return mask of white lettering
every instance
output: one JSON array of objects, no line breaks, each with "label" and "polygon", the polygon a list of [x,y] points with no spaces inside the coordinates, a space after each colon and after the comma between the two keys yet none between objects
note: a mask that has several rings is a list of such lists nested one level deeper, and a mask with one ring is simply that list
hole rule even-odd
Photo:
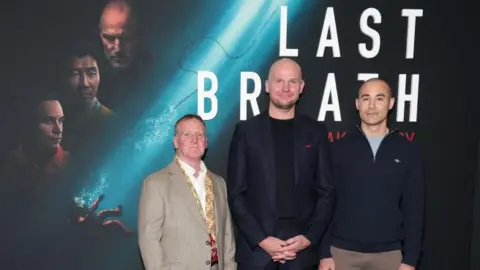
[{"label": "white lettering", "polygon": [[280,35],[279,52],[279,56],[284,57],[298,57],[298,49],[292,49],[287,48],[287,27],[288,15],[287,17],[288,7],[286,6],[281,6],[280,9]]},{"label": "white lettering", "polygon": [[[218,111],[218,100],[215,94],[218,89],[218,81],[217,77],[213,72],[207,71],[198,71],[197,76],[197,105],[198,103],[197,110],[197,114],[205,120],[211,120],[217,115]],[[211,99],[211,109],[209,112],[205,112],[205,99]],[[211,82],[211,89],[207,91],[205,89],[205,79],[209,79]]]},{"label": "white lettering", "polygon": [[[323,94],[322,101],[317,121],[325,121],[326,111],[332,111],[334,116],[334,122],[341,122],[341,115],[339,102],[337,89],[336,85],[335,74],[330,72],[327,77],[325,88]],[[332,102],[328,103],[331,98]]]},{"label": "white lettering", "polygon": [[[256,99],[257,99],[261,92],[261,78],[257,73],[253,72],[241,72],[240,93],[240,120],[247,120],[247,103],[250,102],[252,107],[253,115],[258,115],[260,112],[258,104]],[[249,93],[247,87],[248,80],[253,80],[254,84],[254,88],[253,92]]]},{"label": "white lettering", "polygon": [[378,78],[379,76],[379,74],[377,73],[358,73],[357,78],[358,81],[366,81],[373,78]]},{"label": "white lettering", "polygon": [[366,43],[360,43],[358,46],[359,53],[365,58],[373,58],[379,53],[380,47],[381,42],[379,33],[367,25],[369,17],[373,17],[373,23],[377,24],[381,23],[382,19],[380,12],[374,8],[367,8],[362,14],[360,20],[360,28],[363,33],[368,36],[372,39],[372,47],[369,51],[367,48]]},{"label": "white lettering", "polygon": [[416,122],[417,120],[418,103],[419,87],[419,74],[413,74],[411,80],[411,87],[410,94],[406,94],[406,80],[407,74],[400,74],[399,77],[398,87],[397,110],[396,118],[397,122],[403,122],[405,113],[405,104],[407,101],[410,102],[409,122]]},{"label": "white lettering", "polygon": [[406,59],[413,59],[414,55],[415,34],[416,22],[416,17],[423,17],[423,10],[421,9],[403,9],[402,12],[402,16],[404,17],[408,17],[407,26],[407,32],[406,53]]},{"label": "white lettering", "polygon": [[[317,51],[317,57],[324,57],[325,47],[332,47],[333,57],[340,57],[340,48],[339,44],[337,31],[335,19],[334,10],[332,7],[328,7],[325,15],[324,22],[321,34]],[[327,39],[329,31],[331,35],[331,39]]]}]

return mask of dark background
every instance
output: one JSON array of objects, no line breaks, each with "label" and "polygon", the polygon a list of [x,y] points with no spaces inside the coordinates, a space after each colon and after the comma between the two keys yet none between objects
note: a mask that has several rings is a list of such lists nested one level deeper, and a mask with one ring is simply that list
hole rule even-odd
[{"label": "dark background", "polygon": [[[303,12],[312,9],[319,10],[299,19],[302,23],[289,22],[289,47],[297,47],[300,51],[298,61],[304,69],[306,91],[299,106],[300,110],[316,118],[327,73],[335,71],[342,113],[342,123],[333,123],[329,115],[327,124],[332,131],[348,130],[356,121],[353,99],[360,83],[356,81],[356,74],[362,72],[374,72],[387,79],[395,91],[399,73],[420,74],[420,85],[418,122],[397,124],[392,114],[392,124],[408,132],[416,131],[416,140],[420,141],[427,167],[427,217],[423,259],[419,269],[426,270],[451,269],[480,269],[480,261],[471,255],[480,253],[480,209],[474,209],[474,205],[480,207],[480,202],[474,201],[478,155],[478,87],[476,25],[472,6],[465,1],[330,1],[325,2],[311,0]],[[19,116],[18,106],[29,92],[44,87],[48,87],[48,81],[56,75],[52,72],[56,49],[63,42],[82,37],[93,37],[104,1],[69,1],[19,1],[2,5],[2,60],[0,76],[2,131],[0,141],[0,153],[3,158],[16,144],[17,135],[22,123]],[[157,20],[150,25],[157,39],[164,39],[175,44],[176,30],[185,25],[188,17],[201,5],[196,1],[158,1],[158,8],[150,10],[157,13]],[[382,13],[382,24],[374,26],[380,33],[383,42],[380,54],[373,60],[363,59],[358,53],[356,45],[366,39],[359,30],[358,21],[362,11],[369,7],[376,7]],[[324,58],[315,58],[319,38],[326,6],[334,6],[342,57],[335,60],[328,49]],[[405,52],[406,18],[401,17],[401,8],[422,8],[424,13],[422,18],[417,19],[415,54],[415,60],[404,59]],[[237,115],[230,125],[222,126],[223,138],[209,152],[207,162],[213,169],[225,177],[227,146]],[[268,67],[268,62],[266,68],[257,72],[265,75]],[[179,23],[178,27],[171,27],[171,23]],[[265,102],[261,102],[261,109],[265,109]],[[102,256],[91,257],[101,261]],[[2,243],[2,250],[9,247]],[[214,1],[209,1],[208,5],[214,5]]]}]

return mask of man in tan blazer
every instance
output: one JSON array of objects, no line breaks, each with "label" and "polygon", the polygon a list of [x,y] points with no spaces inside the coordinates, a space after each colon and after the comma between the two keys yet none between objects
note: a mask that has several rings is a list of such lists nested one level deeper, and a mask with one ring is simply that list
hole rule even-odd
[{"label": "man in tan blazer", "polygon": [[235,270],[237,266],[234,260],[235,254],[235,245],[232,221],[227,202],[226,186],[224,180],[207,169],[201,158],[204,154],[207,147],[206,126],[202,119],[198,115],[188,114],[179,119],[175,125],[174,145],[176,150],[176,155],[173,161],[168,167],[152,174],[144,181],[139,204],[139,212],[138,229],[140,250],[146,270]]}]

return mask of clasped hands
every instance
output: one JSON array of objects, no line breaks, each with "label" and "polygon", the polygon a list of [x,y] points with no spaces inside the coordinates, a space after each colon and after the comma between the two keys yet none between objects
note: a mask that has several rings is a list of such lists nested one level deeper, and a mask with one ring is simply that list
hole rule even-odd
[{"label": "clasped hands", "polygon": [[277,262],[284,263],[288,260],[295,260],[297,253],[311,245],[311,243],[306,237],[302,235],[298,235],[287,240],[282,240],[275,237],[268,237],[258,244],[272,257],[273,261]]}]

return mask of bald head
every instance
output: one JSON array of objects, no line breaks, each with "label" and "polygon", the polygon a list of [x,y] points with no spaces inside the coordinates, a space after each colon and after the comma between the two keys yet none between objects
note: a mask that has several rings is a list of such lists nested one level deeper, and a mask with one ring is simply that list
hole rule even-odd
[{"label": "bald head", "polygon": [[110,63],[113,68],[124,68],[129,66],[133,59],[135,53],[138,33],[136,28],[137,20],[134,9],[129,1],[125,0],[113,0],[106,5],[102,13],[99,26],[100,30],[100,35],[104,49],[105,54]]},{"label": "bald head", "polygon": [[361,96],[362,92],[365,92],[365,90],[370,89],[375,89],[384,90],[389,98],[393,97],[393,94],[391,89],[387,82],[385,80],[377,78],[372,78],[370,79],[365,81],[362,85],[359,90],[359,97]]},{"label": "bald head", "polygon": [[268,75],[269,80],[277,73],[282,71],[283,70],[287,70],[293,73],[297,74],[298,78],[302,79],[302,71],[300,65],[295,61],[291,59],[287,58],[283,58],[274,62],[271,66],[269,72],[269,77]]},{"label": "bald head", "polygon": [[100,27],[123,27],[128,24],[132,22],[133,17],[132,16],[132,8],[131,4],[127,1],[123,0],[115,0],[108,3],[103,10],[100,21]]}]

